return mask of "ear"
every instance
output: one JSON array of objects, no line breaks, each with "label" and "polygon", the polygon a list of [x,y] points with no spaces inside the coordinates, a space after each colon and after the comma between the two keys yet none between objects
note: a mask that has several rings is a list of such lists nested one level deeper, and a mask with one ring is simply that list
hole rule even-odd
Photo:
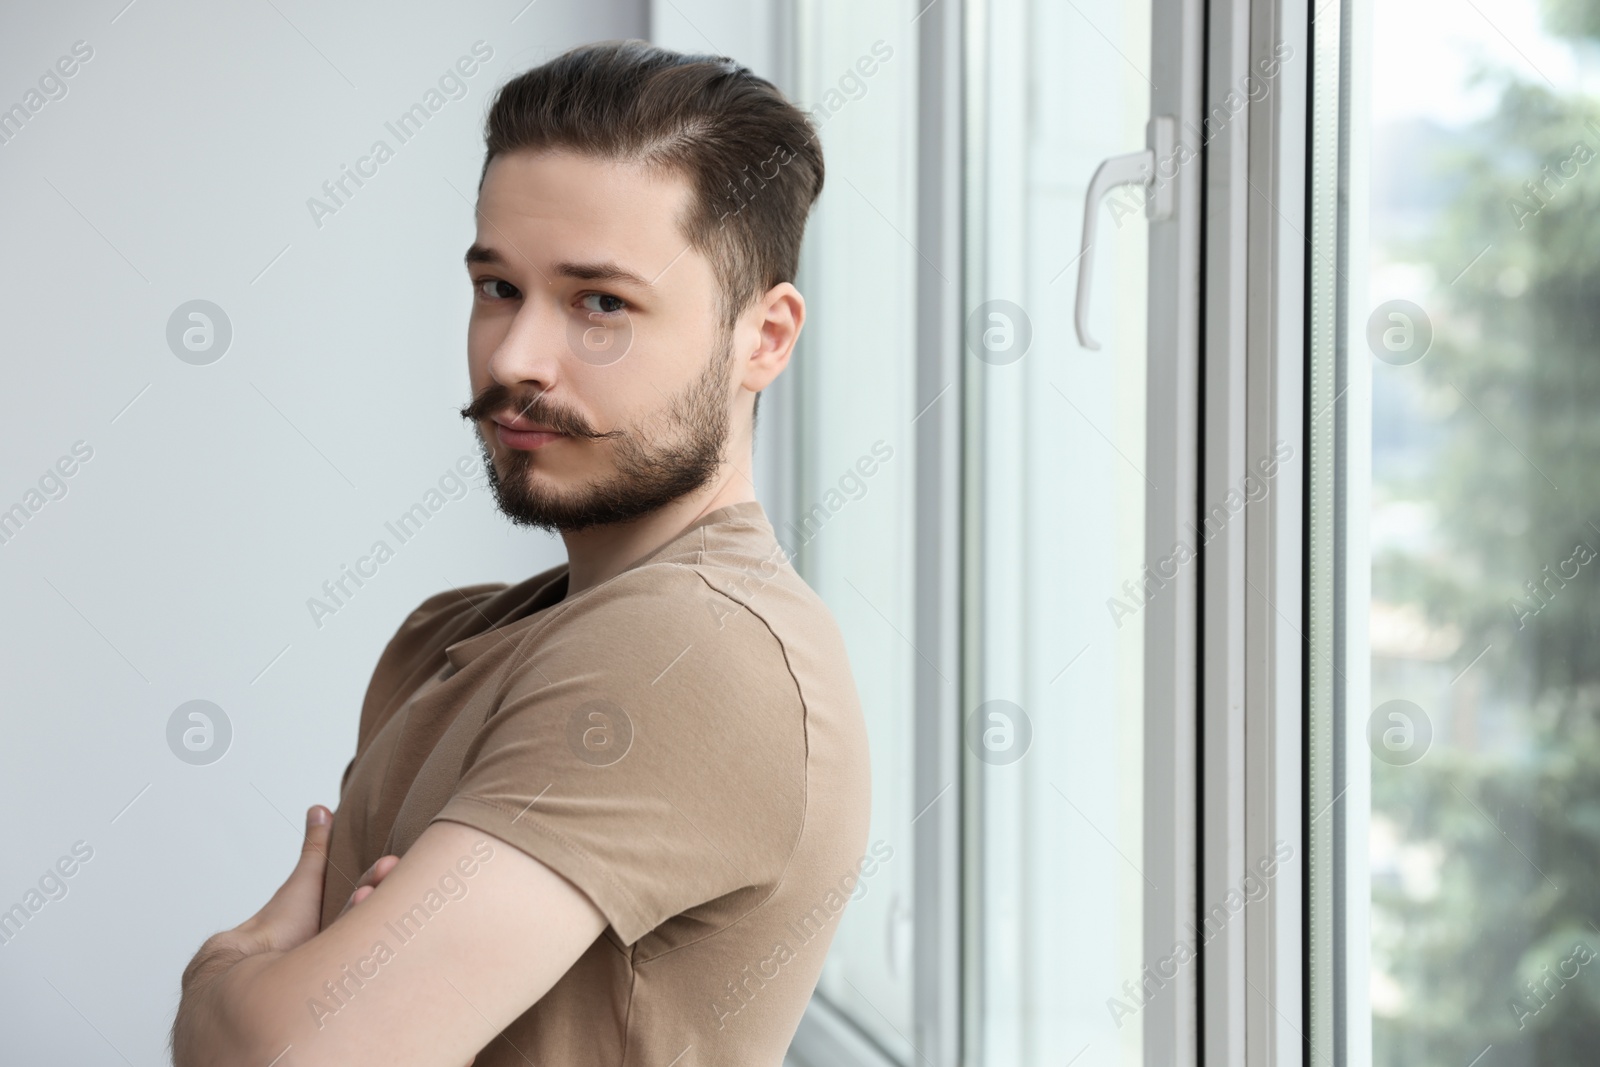
[{"label": "ear", "polygon": [[804,298],[792,283],[782,282],[772,287],[748,309],[735,332],[735,351],[742,373],[741,386],[758,394],[769,385],[786,367],[803,325],[805,314]]}]

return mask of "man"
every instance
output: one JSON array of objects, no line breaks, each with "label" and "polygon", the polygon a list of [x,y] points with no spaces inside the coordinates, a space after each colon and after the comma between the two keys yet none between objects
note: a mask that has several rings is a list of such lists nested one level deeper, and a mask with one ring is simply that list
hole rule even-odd
[{"label": "man", "polygon": [[805,220],[823,182],[823,161],[809,122],[768,83],[726,59],[675,54],[633,40],[578,48],[506,84],[489,113],[475,240],[466,257],[475,296],[467,343],[473,400],[461,412],[480,430],[489,481],[509,518],[561,532],[570,560],[518,584],[466,586],[424,600],[393,636],[372,674],[336,815],[313,807],[299,866],[264,908],[240,926],[209,939],[187,969],[173,1034],[175,1065],[548,1065],[779,1065],[863,866],[870,793],[865,731],[844,645],[829,611],[789,565],[749,481],[757,397],[786,366],[805,316],[793,279]]}]

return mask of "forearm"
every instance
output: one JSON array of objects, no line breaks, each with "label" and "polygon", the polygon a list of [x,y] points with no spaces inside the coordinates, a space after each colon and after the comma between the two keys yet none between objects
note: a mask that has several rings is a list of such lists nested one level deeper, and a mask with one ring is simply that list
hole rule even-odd
[{"label": "forearm", "polygon": [[216,1064],[242,1062],[252,1043],[242,992],[246,980],[282,953],[274,952],[248,953],[224,933],[208,939],[185,969],[181,984],[181,995],[170,1038],[174,1067],[212,1067]]}]

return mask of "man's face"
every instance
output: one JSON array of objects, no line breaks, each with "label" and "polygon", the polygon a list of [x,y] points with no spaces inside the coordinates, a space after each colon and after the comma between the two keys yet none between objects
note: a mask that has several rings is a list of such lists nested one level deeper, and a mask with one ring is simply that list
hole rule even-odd
[{"label": "man's face", "polygon": [[691,198],[686,179],[572,154],[518,151],[497,156],[489,166],[479,197],[476,241],[466,264],[475,289],[467,343],[473,400],[461,412],[478,425],[489,479],[501,508],[515,523],[562,531],[623,522],[646,514],[708,483],[724,459],[734,395],[732,332],[723,329],[717,314],[718,285],[706,257],[688,246],[677,225]]}]

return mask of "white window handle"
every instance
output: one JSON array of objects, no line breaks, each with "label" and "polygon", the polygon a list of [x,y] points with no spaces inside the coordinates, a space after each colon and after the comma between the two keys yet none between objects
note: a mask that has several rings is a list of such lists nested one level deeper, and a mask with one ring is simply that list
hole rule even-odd
[{"label": "white window handle", "polygon": [[1088,312],[1097,216],[1101,202],[1112,189],[1126,185],[1146,186],[1145,215],[1152,221],[1167,219],[1172,216],[1175,198],[1173,184],[1177,173],[1157,179],[1157,164],[1176,167],[1179,163],[1174,156],[1176,121],[1170,116],[1153,117],[1147,127],[1147,148],[1141,151],[1110,157],[1101,162],[1091,180],[1085,199],[1075,314],[1076,333],[1081,347],[1097,351],[1101,346],[1088,331]]}]

